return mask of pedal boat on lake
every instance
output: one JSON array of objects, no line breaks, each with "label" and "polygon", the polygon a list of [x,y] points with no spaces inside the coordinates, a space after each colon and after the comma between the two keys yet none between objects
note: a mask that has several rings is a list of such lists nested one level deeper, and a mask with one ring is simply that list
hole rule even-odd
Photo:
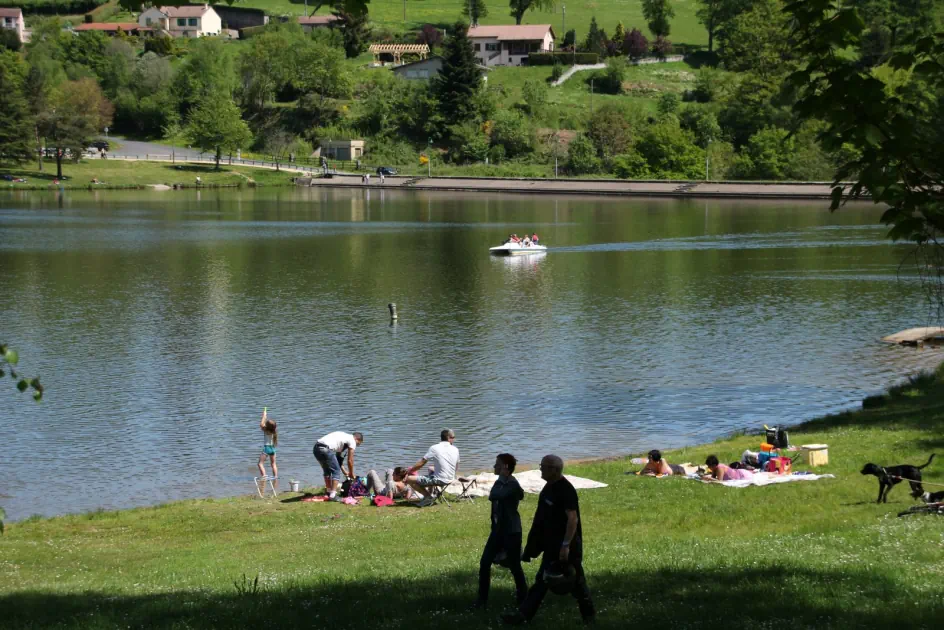
[{"label": "pedal boat on lake", "polygon": [[547,249],[545,246],[532,244],[528,245],[513,242],[509,242],[502,245],[489,248],[490,255],[503,256],[523,256],[542,253],[546,253]]}]

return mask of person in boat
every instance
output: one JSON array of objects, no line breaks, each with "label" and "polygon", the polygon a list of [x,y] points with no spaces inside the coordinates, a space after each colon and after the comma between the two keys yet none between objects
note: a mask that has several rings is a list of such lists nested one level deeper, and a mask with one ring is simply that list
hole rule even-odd
[{"label": "person in boat", "polygon": [[522,238],[521,244],[526,247],[530,247],[532,243],[528,236],[526,236]]},{"label": "person in boat", "polygon": [[537,234],[533,233],[531,237],[531,242],[536,245],[539,243],[539,238]]}]

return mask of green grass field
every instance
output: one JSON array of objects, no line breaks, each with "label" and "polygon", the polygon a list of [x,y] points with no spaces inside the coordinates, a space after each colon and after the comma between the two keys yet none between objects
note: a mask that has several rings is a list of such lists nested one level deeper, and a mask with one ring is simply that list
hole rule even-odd
[{"label": "green grass field", "polygon": [[[944,570],[940,516],[895,516],[914,504],[904,484],[893,489],[889,503],[876,505],[877,479],[857,472],[865,462],[923,464],[935,450],[944,458],[944,381],[932,376],[896,388],[880,408],[851,412],[814,421],[791,431],[793,443],[828,442],[830,465],[816,470],[837,475],[835,479],[738,490],[679,478],[642,478],[626,473],[634,468],[626,459],[569,466],[567,472],[607,482],[609,488],[580,492],[586,547],[585,565],[603,629],[646,624],[669,628],[937,628],[944,615]],[[389,628],[495,628],[498,612],[513,601],[510,575],[495,568],[490,611],[466,612],[475,595],[478,559],[488,528],[488,501],[420,509],[410,506],[388,508],[300,503],[290,493],[279,500],[250,499],[198,500],[117,512],[101,512],[11,523],[0,540],[0,615],[6,628],[84,628],[145,627],[190,628],[315,627],[381,630]],[[761,437],[754,435],[668,452],[669,462],[701,462],[712,452],[725,461],[737,459],[744,448],[757,448]],[[549,595],[533,626],[540,628],[572,628],[580,621],[573,599]],[[929,488],[939,489],[944,482],[944,462],[937,460],[923,472]],[[536,499],[530,494],[522,504],[522,519],[530,523]],[[536,566],[525,566],[530,580]]]},{"label": "green grass field", "polygon": [[[177,164],[111,159],[107,160],[84,160],[77,164],[63,163],[63,173],[66,179],[61,182],[62,187],[70,189],[121,187],[143,187],[156,184],[193,186],[199,175],[204,186],[281,185],[290,185],[292,174],[268,169],[221,164],[221,170],[217,172],[212,164]],[[0,189],[36,189],[59,188],[53,181],[56,177],[56,167],[54,162],[46,161],[43,172],[37,171],[35,165],[24,165],[16,167],[0,167],[0,176],[5,175],[27,179],[23,184],[0,180]],[[92,179],[97,179],[100,183],[92,184]]]},{"label": "green grass field", "polygon": [[[566,30],[575,29],[578,40],[582,41],[585,37],[592,17],[596,16],[599,25],[612,35],[618,21],[622,21],[627,32],[636,26],[649,37],[648,29],[643,18],[639,0],[582,0],[571,2],[559,2],[553,11],[528,11],[522,22],[528,24],[551,24],[560,40],[564,34],[562,7],[566,7]],[[373,25],[396,31],[416,30],[428,23],[448,27],[461,17],[462,0],[406,0],[406,20],[404,20],[404,2],[400,0],[371,0],[369,7],[370,18]],[[676,15],[673,21],[669,39],[676,43],[707,44],[707,33],[695,16],[695,0],[672,0]],[[274,15],[304,15],[304,3],[298,0],[245,0],[240,6],[266,9]],[[515,24],[506,1],[486,0],[489,14],[479,22],[485,24]],[[318,13],[329,13],[325,8]]]}]

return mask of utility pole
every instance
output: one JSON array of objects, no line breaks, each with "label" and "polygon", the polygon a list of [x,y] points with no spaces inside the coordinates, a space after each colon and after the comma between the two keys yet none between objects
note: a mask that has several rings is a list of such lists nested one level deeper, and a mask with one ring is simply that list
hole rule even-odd
[{"label": "utility pole", "polygon": [[566,5],[562,5],[562,35],[566,37]]},{"label": "utility pole", "polygon": [[405,23],[406,19],[406,0],[403,0],[403,20]]},{"label": "utility pole", "polygon": [[706,176],[705,178],[708,182],[710,178],[709,175],[709,152],[711,140],[710,137],[707,141],[706,150]]}]

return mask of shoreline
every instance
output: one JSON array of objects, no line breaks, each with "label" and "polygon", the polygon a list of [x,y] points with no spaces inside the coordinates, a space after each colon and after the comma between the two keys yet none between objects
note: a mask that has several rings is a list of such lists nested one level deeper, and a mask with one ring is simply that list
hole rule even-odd
[{"label": "shoreline", "polygon": [[516,194],[547,194],[669,198],[684,199],[825,200],[831,199],[832,184],[827,182],[735,182],[647,180],[499,178],[450,176],[434,177],[387,176],[383,185],[373,176],[370,184],[364,184],[360,175],[337,174],[327,177],[297,178],[297,185],[305,187],[427,191],[466,192],[496,192]]}]

